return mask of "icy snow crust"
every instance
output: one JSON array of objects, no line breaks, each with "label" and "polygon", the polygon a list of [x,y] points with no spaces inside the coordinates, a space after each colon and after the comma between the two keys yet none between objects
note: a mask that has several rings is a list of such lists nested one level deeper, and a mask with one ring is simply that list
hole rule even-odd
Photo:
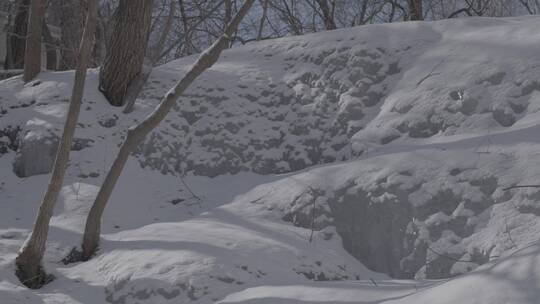
[{"label": "icy snow crust", "polygon": [[540,234],[538,189],[502,190],[509,185],[540,183],[539,109],[540,19],[532,17],[501,19],[472,18],[428,23],[407,23],[369,26],[262,42],[226,51],[218,63],[198,80],[164,122],[129,161],[104,215],[102,245],[99,254],[89,262],[64,266],[60,261],[80,240],[85,216],[127,127],[146,116],[175,81],[179,79],[195,58],[185,58],[157,68],[130,115],[108,105],[97,89],[97,70],[90,71],[69,170],[53,219],[45,266],[57,279],[37,292],[24,289],[14,276],[13,258],[29,231],[43,193],[68,104],[73,72],[42,73],[37,80],[25,85],[17,78],[0,81],[0,303],[401,303],[511,303],[536,304],[540,295],[540,249],[535,243]]}]

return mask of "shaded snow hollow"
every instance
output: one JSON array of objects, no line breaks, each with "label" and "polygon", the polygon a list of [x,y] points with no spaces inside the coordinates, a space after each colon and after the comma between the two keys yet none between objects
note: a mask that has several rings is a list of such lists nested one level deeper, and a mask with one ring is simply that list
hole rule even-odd
[{"label": "shaded snow hollow", "polygon": [[131,114],[123,115],[121,109],[109,107],[97,88],[97,71],[91,69],[65,184],[53,218],[45,265],[58,279],[37,292],[22,288],[13,274],[13,258],[29,231],[46,184],[57,140],[62,127],[73,76],[72,72],[43,72],[36,81],[25,85],[16,77],[0,83],[0,303],[402,303],[536,303],[540,296],[537,236],[540,230],[537,189],[501,190],[510,185],[540,182],[539,112],[540,108],[540,43],[538,17],[496,19],[478,18],[432,22],[374,25],[262,42],[226,51],[218,63],[194,84],[162,125],[138,149],[129,162],[104,216],[102,248],[97,257],[86,263],[65,266],[58,261],[81,240],[83,220],[127,127],[146,116],[195,58],[177,60],[156,69]]}]

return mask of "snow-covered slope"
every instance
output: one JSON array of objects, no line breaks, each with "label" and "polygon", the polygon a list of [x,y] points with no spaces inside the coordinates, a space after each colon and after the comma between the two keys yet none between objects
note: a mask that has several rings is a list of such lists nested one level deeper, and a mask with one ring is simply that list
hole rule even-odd
[{"label": "snow-covered slope", "polygon": [[218,303],[283,304],[320,303],[353,303],[404,304],[435,303],[439,304],[476,303],[506,304],[511,303],[538,303],[540,286],[539,279],[540,269],[539,265],[540,249],[537,244],[515,252],[511,257],[503,259],[497,263],[491,263],[480,268],[473,272],[451,280],[435,282],[403,281],[389,281],[379,282],[375,287],[371,281],[308,284],[288,286],[284,285],[250,288],[230,295]]},{"label": "snow-covered slope", "polygon": [[[218,64],[202,77],[180,104],[177,110],[141,151],[145,162],[159,170],[193,170],[198,174],[213,175],[249,169],[261,173],[294,171],[310,165],[351,158],[362,153],[366,154],[390,142],[396,145],[429,138],[429,142],[450,140],[449,136],[464,137],[519,129],[535,125],[538,118],[540,85],[536,80],[540,63],[536,17],[525,19],[477,19],[451,20],[434,23],[403,23],[396,26],[379,25],[263,42],[225,53]],[[188,66],[190,58],[167,64],[156,71],[153,83],[146,92],[146,100],[160,96],[178,74]],[[166,148],[164,154],[152,154],[156,145]],[[167,134],[178,134],[183,139],[171,138]]]},{"label": "snow-covered slope", "polygon": [[[131,115],[109,106],[97,89],[97,71],[91,70],[65,185],[54,216],[45,267],[58,278],[37,292],[23,289],[13,274],[13,258],[29,231],[46,184],[65,114],[73,72],[45,72],[26,86],[18,77],[0,82],[0,303],[305,303],[536,303],[539,295],[536,239],[540,231],[537,189],[502,190],[511,185],[540,182],[540,143],[538,139],[540,102],[540,43],[538,17],[501,19],[473,18],[435,22],[367,26],[262,42],[226,51],[218,63],[197,81],[162,125],[138,149],[132,157],[104,214],[102,247],[97,257],[86,263],[63,265],[60,261],[72,247],[79,245],[84,218],[127,127],[147,115],[174,81],[180,78],[194,58],[179,59],[156,69]],[[458,276],[450,281],[424,281]],[[403,282],[388,277],[411,279]]]}]

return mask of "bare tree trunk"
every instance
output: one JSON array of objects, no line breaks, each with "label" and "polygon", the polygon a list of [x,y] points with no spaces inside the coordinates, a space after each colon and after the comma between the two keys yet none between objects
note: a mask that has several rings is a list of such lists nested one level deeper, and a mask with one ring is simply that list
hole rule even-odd
[{"label": "bare tree trunk", "polygon": [[185,56],[186,55],[191,55],[193,52],[193,48],[191,44],[191,27],[186,13],[184,1],[182,0],[178,0],[178,2],[180,9],[180,13],[183,27],[184,35],[184,45],[183,47]]},{"label": "bare tree trunk", "polygon": [[99,87],[112,106],[123,106],[125,103],[125,97],[130,83],[138,76],[141,71],[146,51],[151,24],[152,4],[153,0],[120,0],[116,13],[113,32],[111,39],[108,45],[107,53],[99,75],[100,81]]},{"label": "bare tree trunk", "polygon": [[44,43],[45,41],[46,53],[46,68],[49,70],[57,70],[57,42],[52,35],[46,22],[44,20],[42,24],[43,30],[42,28]]},{"label": "bare tree trunk", "polygon": [[26,45],[24,61],[24,67],[23,80],[27,82],[35,78],[41,70],[41,47],[42,25],[45,9],[45,0],[31,0],[30,5],[28,23],[28,29],[26,37]]},{"label": "bare tree trunk", "polygon": [[107,36],[106,23],[103,17],[98,9],[98,19],[96,29],[95,42],[92,57],[90,64],[91,67],[96,67],[101,66],[103,62],[106,55],[106,42],[108,41]]},{"label": "bare tree trunk", "polygon": [[26,40],[28,17],[28,8],[30,4],[30,0],[18,0],[17,12],[15,17],[13,26],[11,27],[6,36],[6,56],[4,65],[4,69],[22,69],[24,66],[24,59]]},{"label": "bare tree trunk", "polygon": [[15,3],[9,2],[8,1],[7,16],[7,20],[6,24],[4,28],[6,32],[5,49],[6,52],[4,57],[3,68],[7,70],[7,67],[11,62],[8,63],[8,61],[11,61],[11,57],[10,34],[13,30],[13,26],[12,23],[13,17],[12,8],[14,4]]},{"label": "bare tree trunk", "polygon": [[316,1],[320,8],[321,9],[325,25],[326,30],[333,30],[337,28],[335,23],[333,11],[334,11],[333,7],[334,3],[332,3],[332,8],[329,6],[327,0],[316,0]]},{"label": "bare tree trunk", "polygon": [[[233,5],[232,0],[225,0],[224,3],[225,9],[223,21],[223,31],[225,31],[228,24],[230,24],[230,22],[232,18],[232,13]],[[232,47],[232,45],[234,41],[234,40],[235,39],[231,40],[228,47]],[[234,36],[235,38],[236,36],[236,32]]]},{"label": "bare tree trunk", "polygon": [[132,82],[129,87],[125,99],[127,103],[122,113],[129,113],[133,111],[135,102],[143,87],[146,83],[152,71],[153,67],[159,60],[161,54],[165,46],[166,40],[172,28],[176,10],[176,5],[174,1],[170,1],[169,14],[159,39],[156,45],[148,50],[144,60],[142,69],[138,76]]},{"label": "bare tree trunk", "polygon": [[102,215],[107,203],[126,162],[130,154],[141,140],[149,133],[158,126],[175,104],[179,98],[194,80],[203,72],[214,64],[218,59],[222,51],[227,48],[232,36],[236,30],[239,24],[255,0],[246,0],[223,34],[211,47],[201,54],[199,58],[185,75],[164,97],[158,106],[153,112],[137,125],[129,127],[125,141],[122,144],[118,153],[101,187],[88,215],[86,223],[82,246],[82,259],[87,261],[95,252],[99,244],[101,220]]},{"label": "bare tree trunk", "polygon": [[226,30],[227,25],[229,24],[232,18],[232,7],[233,5],[232,0],[225,0],[224,3],[225,4],[224,23],[223,30]]},{"label": "bare tree trunk", "polygon": [[81,35],[83,31],[83,20],[84,12],[82,7],[80,1],[66,0],[56,0],[53,8],[59,10],[60,28],[61,33],[60,44],[61,45],[60,52],[60,70],[70,70],[76,68],[76,59]]},{"label": "bare tree trunk", "polygon": [[423,13],[422,0],[408,0],[409,10],[410,20],[412,21],[416,21],[423,20]]},{"label": "bare tree trunk", "polygon": [[16,274],[22,283],[30,288],[38,288],[45,284],[51,279],[45,272],[42,266],[42,260],[44,255],[49,226],[50,221],[57,198],[62,185],[66,168],[68,163],[72,140],[75,130],[79,113],[85,84],[87,67],[93,42],[93,35],[95,30],[97,11],[97,0],[88,0],[88,14],[86,20],[86,24],[81,43],[78,61],[70,103],[61,140],[58,148],[51,178],[46,192],[40,206],[33,230],[21,249],[16,259]]},{"label": "bare tree trunk", "polygon": [[[405,21],[409,20],[409,11],[399,3],[399,0],[388,0],[391,5],[391,13],[390,11],[388,22],[390,23],[394,21],[394,17],[396,16],[396,12],[397,10],[401,11],[402,15],[401,16],[402,20]],[[410,1],[412,0],[407,0]]]},{"label": "bare tree trunk", "polygon": [[262,37],[264,26],[265,19],[267,18],[268,2],[270,0],[260,0],[262,5],[262,10],[263,8],[262,14],[259,25],[257,36],[256,40],[259,41],[263,38]]}]

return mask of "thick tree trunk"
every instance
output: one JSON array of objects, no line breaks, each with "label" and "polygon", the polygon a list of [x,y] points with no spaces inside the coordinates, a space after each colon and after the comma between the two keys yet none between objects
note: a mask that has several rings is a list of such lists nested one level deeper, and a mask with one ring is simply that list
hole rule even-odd
[{"label": "thick tree trunk", "polygon": [[27,82],[35,78],[41,70],[41,49],[42,25],[45,9],[45,0],[31,0],[28,21],[28,29],[26,37],[26,45],[24,61],[23,81]]},{"label": "thick tree trunk", "polygon": [[126,103],[123,113],[129,113],[133,111],[135,102],[143,87],[147,82],[154,66],[159,60],[161,54],[165,46],[166,40],[172,28],[176,11],[176,5],[174,1],[170,1],[169,14],[166,21],[157,44],[153,47],[148,49],[147,53],[143,62],[143,66],[139,74],[132,82],[128,88],[125,99]]},{"label": "thick tree trunk", "polygon": [[412,21],[416,21],[423,20],[423,11],[422,0],[408,0],[409,12],[411,22]]},{"label": "thick tree trunk", "polygon": [[125,141],[123,142],[117,155],[101,187],[88,215],[86,223],[82,246],[82,259],[87,260],[94,254],[99,244],[101,220],[102,215],[107,203],[126,162],[130,154],[141,140],[156,127],[162,121],[179,98],[194,80],[203,72],[214,64],[218,59],[222,51],[228,47],[231,37],[237,29],[238,25],[253,4],[254,0],[246,0],[223,34],[209,49],[202,53],[198,59],[181,80],[167,93],[158,106],[153,112],[137,125],[129,128]]},{"label": "thick tree trunk", "polygon": [[20,0],[18,3],[17,12],[14,21],[14,23],[6,37],[6,56],[4,65],[4,69],[22,69],[24,66],[24,60],[26,40],[28,17],[28,8],[30,4],[30,0]]},{"label": "thick tree trunk", "polygon": [[80,50],[71,99],[61,140],[57,152],[52,174],[46,193],[40,206],[33,230],[21,249],[16,259],[16,274],[22,283],[31,288],[38,288],[47,283],[49,279],[43,269],[42,264],[50,221],[57,198],[62,185],[66,168],[68,163],[72,140],[75,130],[79,113],[85,84],[87,67],[93,42],[93,36],[95,29],[97,10],[97,0],[88,0],[88,15],[86,19],[86,25],[80,47]]},{"label": "thick tree trunk", "polygon": [[107,46],[107,53],[102,67],[100,71],[100,89],[108,100],[111,105],[118,106],[123,106],[125,102],[125,97],[130,83],[138,76],[141,71],[146,51],[151,24],[152,4],[153,0],[120,0],[115,16],[114,27],[111,39]]}]

